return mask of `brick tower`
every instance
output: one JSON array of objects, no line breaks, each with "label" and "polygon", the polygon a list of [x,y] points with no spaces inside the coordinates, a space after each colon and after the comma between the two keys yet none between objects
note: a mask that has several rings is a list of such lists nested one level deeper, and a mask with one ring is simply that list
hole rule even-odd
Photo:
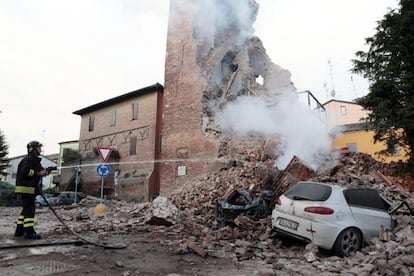
[{"label": "brick tower", "polygon": [[[289,72],[272,63],[266,54],[259,38],[253,36],[254,31],[253,26],[258,10],[258,4],[253,0],[170,0],[170,4],[165,67],[161,152],[161,194],[167,194],[200,175],[218,167],[217,158],[232,151],[232,145],[221,131],[216,119],[219,110],[227,103],[242,95],[268,94],[272,86],[272,94],[283,88],[292,87]],[[261,84],[256,81],[259,76],[265,80]],[[257,139],[257,147],[263,143],[263,139]],[[249,144],[254,144],[250,139]]]}]

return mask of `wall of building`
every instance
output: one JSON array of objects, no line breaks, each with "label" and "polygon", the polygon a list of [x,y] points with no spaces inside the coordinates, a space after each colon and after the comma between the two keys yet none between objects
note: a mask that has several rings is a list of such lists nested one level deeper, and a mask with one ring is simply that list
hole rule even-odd
[{"label": "wall of building", "polygon": [[328,126],[332,126],[349,124],[360,123],[362,118],[367,118],[368,112],[362,108],[362,106],[356,104],[343,101],[336,101],[334,100],[324,105],[326,112],[326,117]]},{"label": "wall of building", "polygon": [[[195,5],[197,1],[188,1],[184,4],[179,1],[170,1],[169,22],[167,40],[167,50],[165,68],[164,97],[163,101],[162,144],[161,152],[163,160],[171,160],[161,164],[161,194],[167,194],[190,179],[208,170],[209,160],[217,157],[218,147],[217,140],[206,137],[202,130],[203,109],[202,102],[202,92],[208,85],[196,62],[196,45],[192,36],[193,32],[192,23],[194,19]],[[197,162],[196,159],[207,160]]]},{"label": "wall of building", "polygon": [[[111,172],[109,176],[104,177],[104,194],[110,197],[121,197],[125,200],[130,200],[145,201],[149,200],[149,179],[154,170],[155,146],[157,131],[158,91],[151,93],[146,93],[137,97],[113,104],[85,114],[81,115],[81,126],[79,144],[80,153],[82,154],[81,175],[82,189],[86,194],[100,195],[101,182],[101,178],[96,171],[97,166],[102,162],[96,151],[97,147],[104,147],[113,149],[111,156],[108,162],[111,168]],[[137,119],[132,119],[132,103],[138,103],[139,109]],[[94,116],[94,126],[93,131],[89,131],[89,120],[90,116]],[[119,170],[120,172],[117,186],[115,186],[114,175],[115,170]],[[115,125],[110,125],[112,113],[116,110],[116,121]],[[131,147],[133,147],[135,152],[131,152]],[[116,152],[119,153],[119,158],[116,157]],[[135,147],[131,146],[136,143]]]},{"label": "wall of building", "polygon": [[326,112],[326,117],[328,126],[335,130],[336,137],[333,142],[334,147],[339,148],[347,147],[354,151],[371,155],[374,158],[379,161],[387,163],[400,160],[404,161],[407,160],[406,151],[404,148],[397,148],[395,154],[383,155],[379,155],[378,152],[383,151],[386,147],[385,143],[374,143],[374,131],[369,128],[367,124],[361,123],[361,119],[368,116],[369,112],[363,109],[363,107],[357,104],[349,102],[336,100],[332,100],[324,104]]},{"label": "wall of building", "polygon": [[356,151],[359,152],[371,155],[374,158],[379,161],[387,163],[400,160],[405,161],[407,160],[406,152],[403,148],[399,148],[398,153],[396,154],[384,156],[385,155],[379,155],[376,153],[386,148],[385,143],[374,143],[374,131],[370,130],[371,131],[359,131],[343,133],[337,137],[334,141],[334,146],[337,148],[349,147],[349,144],[356,144],[357,146]]},{"label": "wall of building", "polygon": [[[253,26],[258,10],[258,4],[253,0],[228,1],[216,0],[207,1],[195,0],[170,0],[170,7],[165,68],[165,81],[163,111],[162,150],[161,182],[161,194],[168,194],[188,182],[206,173],[219,169],[222,164],[218,159],[223,156],[231,158],[243,152],[245,158],[251,153],[245,151],[250,148],[253,154],[263,146],[263,137],[252,136],[244,137],[226,133],[222,130],[218,119],[224,106],[233,102],[240,96],[263,96],[269,103],[277,103],[279,96],[286,92],[289,93],[295,90],[290,79],[290,72],[273,63],[267,55],[260,38],[254,36]],[[252,148],[253,143],[256,147]]]}]

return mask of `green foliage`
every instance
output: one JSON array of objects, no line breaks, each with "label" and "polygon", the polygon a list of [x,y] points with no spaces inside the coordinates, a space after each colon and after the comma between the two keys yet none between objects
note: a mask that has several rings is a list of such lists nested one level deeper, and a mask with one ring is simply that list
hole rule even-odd
[{"label": "green foliage", "polygon": [[6,141],[5,137],[0,129],[0,173],[1,175],[5,175],[6,174],[6,170],[8,167],[8,160],[6,157],[8,154],[8,150],[9,146]]},{"label": "green foliage", "polygon": [[69,148],[65,148],[63,151],[62,158],[64,163],[68,163],[77,161],[81,159],[81,155],[80,155],[79,151],[74,150]]},{"label": "green foliage", "polygon": [[369,93],[355,101],[371,113],[366,120],[375,128],[374,141],[385,142],[388,151],[392,151],[396,146],[406,146],[409,156],[409,164],[413,162],[414,136],[414,0],[401,0],[398,9],[390,10],[378,24],[375,35],[366,39],[366,43],[369,47],[367,52],[360,51],[356,52],[357,59],[353,60],[352,72],[362,75],[370,81]]},{"label": "green foliage", "polygon": [[115,160],[119,160],[120,158],[120,154],[118,150],[117,149],[113,149],[111,153],[110,158],[111,158]]}]

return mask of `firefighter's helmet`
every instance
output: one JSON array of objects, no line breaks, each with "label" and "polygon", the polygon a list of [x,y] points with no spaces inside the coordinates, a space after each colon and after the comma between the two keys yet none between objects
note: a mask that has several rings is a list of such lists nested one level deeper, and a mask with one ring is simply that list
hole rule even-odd
[{"label": "firefighter's helmet", "polygon": [[42,144],[38,141],[32,141],[27,144],[27,149],[28,153],[32,153],[34,149],[39,148],[37,147],[42,147]]}]

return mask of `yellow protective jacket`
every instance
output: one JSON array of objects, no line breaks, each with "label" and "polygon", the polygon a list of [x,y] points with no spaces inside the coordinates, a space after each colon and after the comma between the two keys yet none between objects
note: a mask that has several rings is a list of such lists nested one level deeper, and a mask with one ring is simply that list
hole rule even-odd
[{"label": "yellow protective jacket", "polygon": [[23,158],[20,162],[18,166],[16,180],[16,186],[15,191],[16,193],[33,194],[40,194],[40,188],[39,183],[40,185],[41,176],[38,176],[38,172],[44,169],[41,164],[41,158],[29,154]]}]

